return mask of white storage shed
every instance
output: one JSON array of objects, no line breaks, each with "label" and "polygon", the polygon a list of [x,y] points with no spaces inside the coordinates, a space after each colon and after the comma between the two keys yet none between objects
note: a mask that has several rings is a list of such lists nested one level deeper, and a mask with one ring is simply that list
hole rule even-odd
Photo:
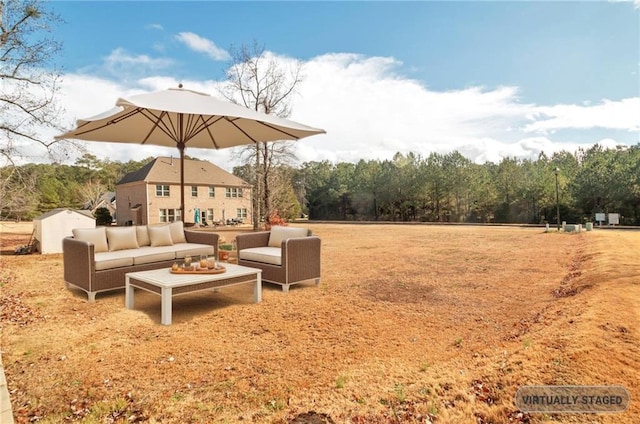
[{"label": "white storage shed", "polygon": [[73,228],[96,228],[95,219],[89,211],[76,210],[65,208],[59,208],[48,212],[38,217],[33,220],[34,228],[34,237],[36,241],[36,249],[43,254],[62,253],[62,241],[64,237],[71,236]]}]

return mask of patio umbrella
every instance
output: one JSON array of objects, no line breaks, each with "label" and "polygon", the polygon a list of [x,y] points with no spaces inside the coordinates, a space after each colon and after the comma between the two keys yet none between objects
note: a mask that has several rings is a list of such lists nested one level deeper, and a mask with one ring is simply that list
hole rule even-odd
[{"label": "patio umbrella", "polygon": [[91,141],[145,144],[164,146],[176,146],[180,154],[181,176],[181,219],[184,219],[184,151],[186,147],[219,149],[262,142],[286,140],[297,140],[308,136],[325,133],[324,130],[311,127],[273,115],[264,114],[199,92],[178,88],[136,95],[118,99],[114,108],[92,117],[78,120],[76,128],[63,134],[56,136],[55,139],[77,139]]}]

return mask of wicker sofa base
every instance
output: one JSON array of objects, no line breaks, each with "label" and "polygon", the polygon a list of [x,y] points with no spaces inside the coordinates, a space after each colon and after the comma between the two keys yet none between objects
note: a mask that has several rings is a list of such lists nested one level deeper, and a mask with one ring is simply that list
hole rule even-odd
[{"label": "wicker sofa base", "polygon": [[[169,267],[176,262],[175,258],[144,264],[124,266],[102,270],[95,270],[95,246],[91,243],[75,240],[71,237],[64,237],[63,243],[64,280],[67,288],[77,288],[87,293],[89,303],[95,301],[95,294],[125,288],[125,275],[130,272],[144,271]],[[184,230],[187,243],[212,246],[213,250],[213,255],[217,255],[218,234],[209,232],[201,232]]]},{"label": "wicker sofa base", "polygon": [[[283,292],[288,292],[291,285],[313,281],[317,287],[320,283],[320,277],[316,276],[310,277],[295,281],[288,279],[286,275],[286,270],[281,266],[277,266],[258,262],[239,259],[237,264],[244,266],[262,269],[262,282],[280,285]],[[286,283],[282,281],[287,281]]]},{"label": "wicker sofa base", "polygon": [[100,271],[95,272],[93,280],[90,282],[91,290],[89,290],[88,285],[84,287],[65,281],[66,287],[70,289],[75,288],[84,291],[87,295],[89,302],[94,302],[96,294],[101,293],[118,290],[124,290],[125,286],[124,282],[126,274],[131,272],[144,271],[170,267],[176,260],[170,260],[140,265],[131,266]]}]

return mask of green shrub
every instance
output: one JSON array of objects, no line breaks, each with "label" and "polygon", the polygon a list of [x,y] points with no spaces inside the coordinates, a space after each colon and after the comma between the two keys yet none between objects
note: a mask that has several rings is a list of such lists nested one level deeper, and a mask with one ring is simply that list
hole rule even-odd
[{"label": "green shrub", "polygon": [[96,209],[95,215],[96,221],[96,225],[111,225],[112,221],[112,217],[108,209],[104,207],[103,207]]}]

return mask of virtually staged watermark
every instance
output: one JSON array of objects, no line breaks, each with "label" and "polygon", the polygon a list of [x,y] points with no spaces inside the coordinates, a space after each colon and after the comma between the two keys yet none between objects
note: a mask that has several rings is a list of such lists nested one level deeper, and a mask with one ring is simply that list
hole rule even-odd
[{"label": "virtually staged watermark", "polygon": [[565,413],[610,413],[623,412],[628,408],[630,397],[627,389],[621,386],[521,386],[515,394],[515,404],[522,412]]}]

